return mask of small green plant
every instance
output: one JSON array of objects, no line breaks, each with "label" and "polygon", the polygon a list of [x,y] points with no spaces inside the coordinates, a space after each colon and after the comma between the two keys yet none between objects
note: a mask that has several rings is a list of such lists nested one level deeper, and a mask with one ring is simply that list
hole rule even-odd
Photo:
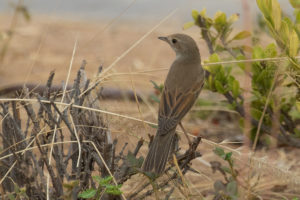
[{"label": "small green plant", "polygon": [[[299,146],[300,131],[298,126],[300,119],[300,63],[295,57],[299,53],[300,23],[300,6],[299,1],[294,0],[290,0],[291,4],[295,10],[295,21],[286,16],[282,16],[282,12],[279,3],[275,0],[257,0],[257,4],[261,12],[269,32],[274,39],[274,43],[270,43],[265,47],[256,42],[255,46],[247,46],[237,41],[251,37],[251,33],[247,31],[241,31],[234,34],[233,23],[238,20],[239,16],[236,13],[228,17],[221,11],[217,12],[213,18],[208,17],[205,9],[199,12],[195,10],[192,11],[193,21],[187,23],[182,27],[185,29],[195,26],[199,27],[201,32],[202,37],[205,41],[211,54],[208,60],[204,62],[204,67],[208,73],[205,88],[213,92],[217,92],[225,97],[233,110],[237,111],[240,115],[241,126],[243,127],[245,116],[245,110],[244,106],[245,102],[249,102],[252,128],[250,137],[253,144],[253,149],[255,149],[257,142],[264,142],[260,136],[264,134],[272,135],[276,130],[276,134],[280,141],[288,145]],[[251,88],[251,98],[246,100],[244,97],[245,92],[241,85],[240,81],[241,74],[250,77],[252,81]],[[236,63],[221,64],[211,64],[228,60],[236,60]],[[238,62],[241,60],[245,60],[250,58],[257,61],[252,61],[248,68],[245,62]],[[279,127],[273,130],[274,125]]]},{"label": "small green plant", "polygon": [[215,14],[214,18],[209,18],[206,14],[206,9],[204,9],[200,12],[193,10],[192,12],[192,16],[195,21],[186,23],[183,27],[185,29],[189,28],[195,25],[201,28],[201,33],[203,38],[206,42],[208,46],[210,54],[217,52],[226,52],[230,54],[235,57],[237,53],[243,50],[247,50],[248,47],[244,45],[232,45],[232,42],[236,40],[241,40],[251,36],[251,33],[247,31],[242,31],[232,36],[233,29],[232,27],[233,23],[239,19],[239,15],[235,14],[231,15],[228,19],[224,12],[219,11]]},{"label": "small green plant", "polygon": [[109,176],[104,178],[102,178],[98,176],[93,176],[93,178],[98,184],[98,188],[91,188],[87,189],[80,193],[78,195],[79,198],[88,199],[98,199],[105,193],[111,195],[121,195],[122,193],[123,192],[119,189],[123,186],[121,184],[117,185],[111,184],[112,178],[113,177]]},{"label": "small green plant", "polygon": [[163,84],[158,85],[155,81],[151,80],[151,82],[153,85],[155,91],[156,92],[149,97],[153,100],[153,101],[158,103],[160,102],[160,98],[159,97],[163,90],[163,86],[164,88]]},{"label": "small green plant", "polygon": [[13,200],[24,199],[28,200],[31,199],[27,196],[25,188],[20,188],[15,182],[14,184],[14,193],[12,193],[8,194],[8,198],[9,200]]},{"label": "small green plant", "polygon": [[238,199],[238,182],[237,180],[238,172],[234,167],[234,161],[232,157],[232,152],[225,153],[224,149],[217,147],[214,149],[214,153],[221,158],[227,162],[228,166],[222,166],[221,162],[213,161],[212,160],[211,164],[214,174],[217,170],[218,171],[224,176],[225,182],[224,182],[220,180],[215,181],[214,186],[215,194],[215,198],[213,199],[224,199],[233,200]]},{"label": "small green plant", "polygon": [[64,192],[63,199],[71,199],[72,197],[72,191],[78,187],[79,183],[79,181],[77,180],[73,181],[63,183],[63,186],[65,190]]}]

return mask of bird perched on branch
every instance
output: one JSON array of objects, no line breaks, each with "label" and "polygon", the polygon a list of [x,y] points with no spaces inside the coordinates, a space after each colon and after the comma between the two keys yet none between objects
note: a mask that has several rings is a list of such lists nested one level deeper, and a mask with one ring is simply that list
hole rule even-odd
[{"label": "bird perched on branch", "polygon": [[200,53],[196,43],[190,36],[183,34],[174,34],[166,37],[159,37],[159,39],[167,42],[176,53],[176,57],[171,66],[164,84],[164,87],[160,101],[158,117],[158,127],[156,135],[151,145],[147,156],[143,164],[143,171],[148,172],[153,172],[159,175],[164,171],[169,156],[174,151],[175,133],[177,125],[180,125],[183,131],[186,135],[190,144],[190,141],[181,123],[181,121],[194,104],[203,86],[205,76],[205,72],[201,65]]}]

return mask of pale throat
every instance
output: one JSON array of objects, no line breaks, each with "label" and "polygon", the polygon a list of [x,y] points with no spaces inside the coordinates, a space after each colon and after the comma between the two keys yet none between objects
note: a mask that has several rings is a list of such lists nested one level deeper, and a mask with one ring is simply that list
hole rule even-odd
[{"label": "pale throat", "polygon": [[183,58],[183,55],[180,53],[176,53],[176,57],[175,60],[179,60]]},{"label": "pale throat", "polygon": [[188,60],[199,61],[200,63],[200,57],[199,52],[196,52],[192,54],[190,53],[188,54],[180,52],[176,52],[176,56],[175,61],[183,61]]}]

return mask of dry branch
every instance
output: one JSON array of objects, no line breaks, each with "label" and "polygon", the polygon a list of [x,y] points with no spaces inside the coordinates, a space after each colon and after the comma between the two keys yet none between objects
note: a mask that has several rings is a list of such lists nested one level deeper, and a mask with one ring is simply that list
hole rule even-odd
[{"label": "dry branch", "polygon": [[[103,178],[113,175],[114,184],[122,184],[136,174],[141,173],[140,168],[144,158],[137,155],[144,144],[144,139],[137,141],[134,151],[127,150],[127,143],[119,144],[124,147],[117,153],[118,139],[113,140],[108,126],[105,121],[102,113],[96,112],[100,107],[99,86],[91,87],[85,72],[85,62],[83,62],[73,85],[68,87],[69,92],[65,96],[63,103],[59,106],[54,102],[59,102],[61,89],[52,85],[55,73],[51,72],[45,86],[36,88],[42,90],[38,93],[30,91],[36,86],[31,85],[31,88],[25,87],[20,92],[21,98],[36,98],[38,107],[27,101],[17,101],[0,103],[0,115],[2,119],[0,138],[2,145],[0,157],[6,157],[1,159],[0,172],[1,180],[3,180],[2,189],[5,198],[11,193],[15,191],[16,183],[19,188],[24,188],[26,194],[21,194],[31,199],[64,199],[77,199],[78,193],[90,188],[98,188],[93,176],[98,175]],[[199,137],[194,139],[193,145],[183,154],[177,153],[177,158],[180,169],[184,175],[188,170],[193,171],[190,165],[191,160],[201,155],[196,150],[200,141]],[[162,189],[169,185],[171,180],[179,180],[177,173],[173,171],[174,164],[165,170],[167,174],[172,174],[170,179],[159,184]],[[120,91],[102,89],[101,94],[107,97],[120,96]],[[104,194],[103,199],[125,199],[123,195]],[[153,189],[135,194],[140,197],[152,195]],[[134,99],[134,94],[130,91],[125,94]],[[21,112],[27,121],[22,124]],[[50,178],[50,184],[46,184],[48,173]],[[50,164],[49,155],[54,159]],[[83,109],[83,107],[95,109]],[[50,151],[53,143],[53,151]],[[58,133],[54,134],[55,129]],[[80,94],[85,91],[84,95]]]}]

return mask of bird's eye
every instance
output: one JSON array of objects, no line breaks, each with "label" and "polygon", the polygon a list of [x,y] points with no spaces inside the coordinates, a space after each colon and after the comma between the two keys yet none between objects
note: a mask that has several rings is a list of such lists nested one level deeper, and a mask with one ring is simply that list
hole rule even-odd
[{"label": "bird's eye", "polygon": [[177,41],[176,39],[172,39],[172,43],[174,44],[178,42]]}]

